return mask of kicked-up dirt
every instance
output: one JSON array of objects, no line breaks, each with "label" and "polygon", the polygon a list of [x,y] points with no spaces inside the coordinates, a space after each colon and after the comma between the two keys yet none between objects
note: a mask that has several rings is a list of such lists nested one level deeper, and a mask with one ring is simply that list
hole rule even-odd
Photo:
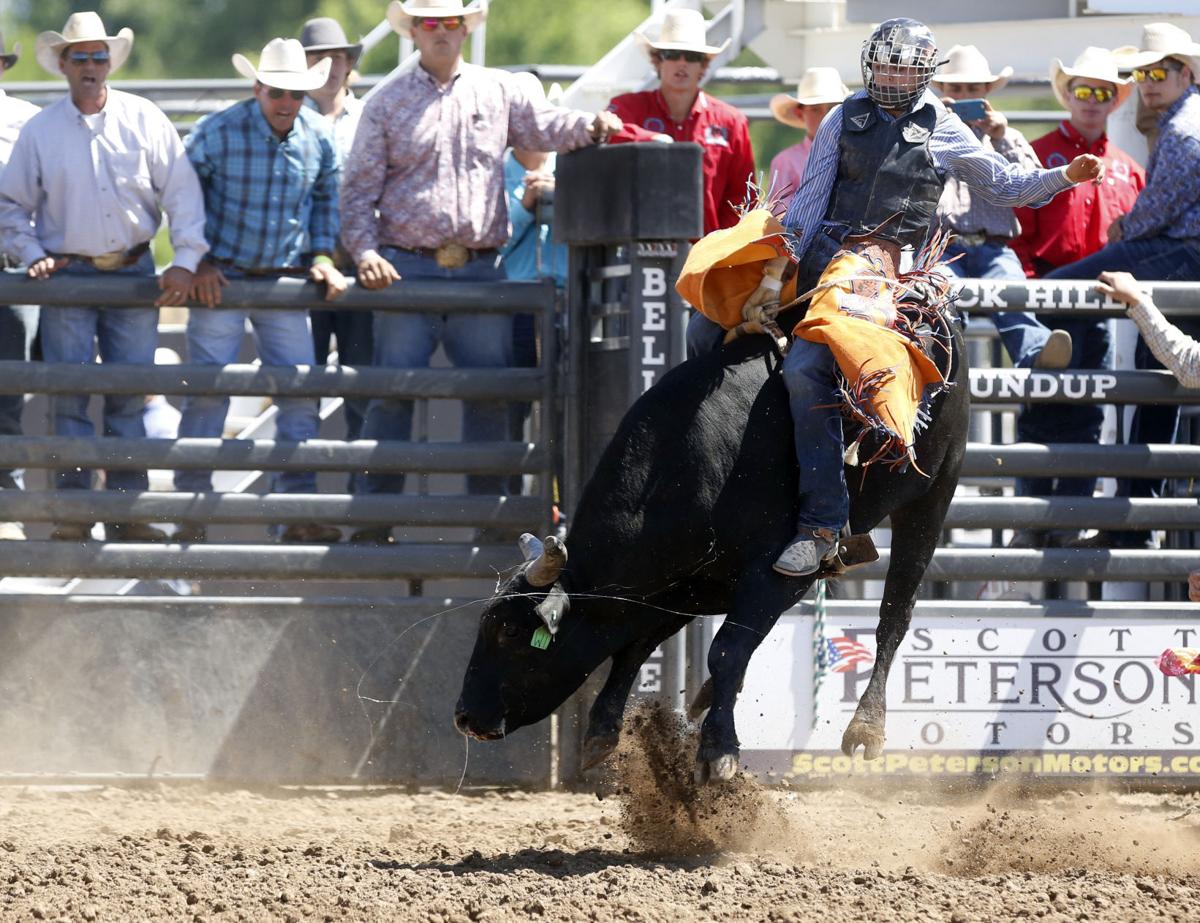
[{"label": "kicked-up dirt", "polygon": [[932,791],[858,791],[766,789],[745,778],[700,790],[689,784],[691,743],[663,736],[662,718],[649,715],[631,724],[605,801],[592,794],[501,791],[407,794],[389,788],[249,791],[178,785],[128,788],[0,787],[0,920],[431,920],[615,920],[912,921],[1085,920],[1094,921],[1195,920],[1200,906],[1200,799],[1195,795],[1065,791],[1038,795],[994,788],[961,796]]}]

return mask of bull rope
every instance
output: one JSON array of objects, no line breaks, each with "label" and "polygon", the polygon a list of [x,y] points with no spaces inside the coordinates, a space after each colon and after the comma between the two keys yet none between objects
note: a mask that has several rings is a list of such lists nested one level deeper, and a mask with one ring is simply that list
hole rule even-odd
[{"label": "bull rope", "polygon": [[825,630],[827,610],[826,600],[827,594],[827,581],[819,578],[815,584],[814,616],[812,633],[813,641],[813,678],[812,701],[812,730],[816,730],[818,722],[818,696],[829,665],[829,648]]}]

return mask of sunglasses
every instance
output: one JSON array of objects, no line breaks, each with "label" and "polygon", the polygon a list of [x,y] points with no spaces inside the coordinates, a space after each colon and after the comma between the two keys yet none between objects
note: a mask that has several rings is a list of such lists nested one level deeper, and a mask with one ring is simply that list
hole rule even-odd
[{"label": "sunglasses", "polygon": [[661,59],[667,61],[675,61],[681,58],[689,63],[700,63],[707,60],[708,56],[703,53],[693,51],[673,50],[661,50],[657,52]]},{"label": "sunglasses", "polygon": [[435,31],[439,25],[448,31],[454,31],[458,29],[463,25],[464,19],[460,16],[451,16],[438,18],[430,17],[421,18],[417,20],[422,30],[430,32]]},{"label": "sunglasses", "polygon": [[267,91],[269,98],[276,100],[283,98],[285,94],[290,95],[291,99],[297,101],[303,101],[306,95],[305,91],[286,91],[282,89],[268,86]]},{"label": "sunglasses", "polygon": [[1154,82],[1162,82],[1166,80],[1168,71],[1182,71],[1182,65],[1174,62],[1163,65],[1159,65],[1149,68],[1135,68],[1132,72],[1135,82],[1142,83],[1147,81]]},{"label": "sunglasses", "polygon": [[1115,91],[1106,88],[1086,86],[1079,86],[1074,88],[1071,92],[1075,99],[1082,101],[1087,101],[1093,99],[1098,103],[1105,103],[1111,100],[1115,97]]},{"label": "sunglasses", "polygon": [[109,62],[111,53],[107,50],[92,51],[94,52],[72,51],[67,54],[68,60],[75,64],[81,65],[86,63],[90,60],[98,64],[103,64]]}]

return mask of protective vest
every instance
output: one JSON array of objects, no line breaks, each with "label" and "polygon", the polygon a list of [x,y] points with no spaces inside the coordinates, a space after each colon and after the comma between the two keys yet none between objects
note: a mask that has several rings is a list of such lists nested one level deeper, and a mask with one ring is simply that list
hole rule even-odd
[{"label": "protective vest", "polygon": [[849,229],[847,235],[863,234],[887,222],[874,236],[893,241],[903,246],[920,247],[927,236],[945,182],[934,167],[928,146],[939,116],[933,106],[926,105],[895,120],[884,120],[869,98],[849,99],[843,104],[838,170],[825,219]]}]

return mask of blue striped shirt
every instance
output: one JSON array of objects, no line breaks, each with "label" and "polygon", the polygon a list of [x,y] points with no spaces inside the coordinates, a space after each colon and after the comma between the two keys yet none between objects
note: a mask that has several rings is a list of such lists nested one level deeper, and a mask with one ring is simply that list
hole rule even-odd
[{"label": "blue striped shirt", "polygon": [[301,106],[292,129],[283,141],[276,136],[261,111],[258,101],[252,97],[200,120],[186,140],[187,153],[199,177],[204,194],[206,218],[205,235],[210,246],[209,256],[244,269],[306,266],[314,253],[333,253],[339,229],[338,196],[339,171],[335,143],[326,119],[314,110]]},{"label": "blue striped shirt", "polygon": [[[917,107],[932,105],[938,112],[938,120],[927,145],[935,168],[941,175],[953,175],[982,197],[998,205],[1038,207],[1047,203],[1058,193],[1074,185],[1066,177],[1066,167],[1050,169],[1029,169],[1013,163],[995,152],[983,149],[966,124],[948,111],[934,94],[927,90]],[[832,223],[823,221],[837,174],[842,117],[840,104],[825,117],[815,135],[802,185],[791,201],[784,222],[796,244],[796,257],[802,259],[820,225]],[[891,121],[893,117],[876,106],[881,118]],[[866,90],[859,90],[850,99],[867,97]]]}]

